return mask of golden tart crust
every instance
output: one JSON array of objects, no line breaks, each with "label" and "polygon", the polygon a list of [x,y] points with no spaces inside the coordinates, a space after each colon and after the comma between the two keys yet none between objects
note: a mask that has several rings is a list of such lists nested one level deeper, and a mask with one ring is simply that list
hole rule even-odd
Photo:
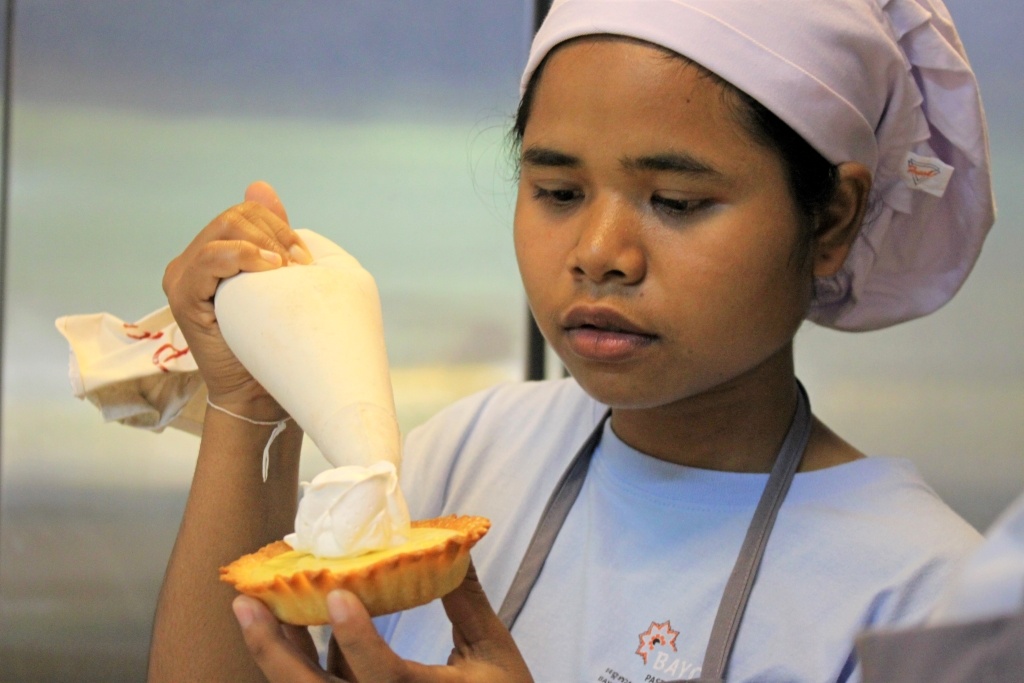
[{"label": "golden tart crust", "polygon": [[468,567],[470,548],[488,532],[491,523],[485,517],[451,516],[413,522],[409,541],[393,548],[348,558],[320,558],[304,552],[295,552],[285,541],[276,541],[219,569],[221,580],[231,584],[240,592],[262,600],[281,622],[299,625],[328,624],[326,597],[332,590],[343,589],[356,593],[373,617],[425,604],[448,593],[461,583]]}]

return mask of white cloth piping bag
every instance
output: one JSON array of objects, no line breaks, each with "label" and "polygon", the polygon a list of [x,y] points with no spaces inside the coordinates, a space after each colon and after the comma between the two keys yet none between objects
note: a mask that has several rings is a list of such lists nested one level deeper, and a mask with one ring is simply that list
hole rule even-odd
[{"label": "white cloth piping bag", "polygon": [[385,344],[379,296],[374,279],[352,256],[322,236],[303,229],[300,233],[315,259],[310,266],[293,265],[259,273],[242,273],[221,282],[215,297],[215,310],[222,335],[239,360],[297,422],[334,467],[349,465],[368,466],[383,459],[399,467],[401,438],[396,417]]}]

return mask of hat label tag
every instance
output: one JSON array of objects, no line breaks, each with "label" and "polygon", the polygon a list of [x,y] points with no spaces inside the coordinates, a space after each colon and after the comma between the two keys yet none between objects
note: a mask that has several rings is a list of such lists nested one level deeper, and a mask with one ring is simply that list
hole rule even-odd
[{"label": "hat label tag", "polygon": [[906,155],[901,171],[901,176],[908,187],[926,192],[937,197],[943,196],[955,168],[937,158],[924,156],[911,152]]}]

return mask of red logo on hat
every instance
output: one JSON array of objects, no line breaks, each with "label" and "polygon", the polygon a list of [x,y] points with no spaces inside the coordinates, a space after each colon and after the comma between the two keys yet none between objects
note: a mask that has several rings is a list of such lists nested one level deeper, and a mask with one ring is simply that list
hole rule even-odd
[{"label": "red logo on hat", "polygon": [[657,646],[670,647],[673,652],[677,651],[676,642],[679,633],[671,628],[670,621],[662,623],[651,622],[651,624],[647,631],[639,635],[640,644],[635,653],[642,657],[646,666],[648,657],[654,650]]},{"label": "red logo on hat", "polygon": [[936,165],[909,158],[907,161],[907,170],[910,177],[916,185],[940,174],[941,169]]}]

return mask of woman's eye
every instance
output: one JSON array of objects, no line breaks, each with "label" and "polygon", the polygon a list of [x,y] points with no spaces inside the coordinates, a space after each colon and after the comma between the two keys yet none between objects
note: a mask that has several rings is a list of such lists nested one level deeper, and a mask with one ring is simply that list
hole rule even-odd
[{"label": "woman's eye", "polygon": [[652,204],[658,209],[673,215],[681,215],[690,214],[704,207],[709,203],[705,200],[690,200],[676,199],[660,195],[654,195],[651,199]]},{"label": "woman's eye", "polygon": [[566,206],[581,198],[583,193],[578,190],[554,188],[555,189],[536,187],[534,194],[535,198],[552,204],[558,206]]}]

